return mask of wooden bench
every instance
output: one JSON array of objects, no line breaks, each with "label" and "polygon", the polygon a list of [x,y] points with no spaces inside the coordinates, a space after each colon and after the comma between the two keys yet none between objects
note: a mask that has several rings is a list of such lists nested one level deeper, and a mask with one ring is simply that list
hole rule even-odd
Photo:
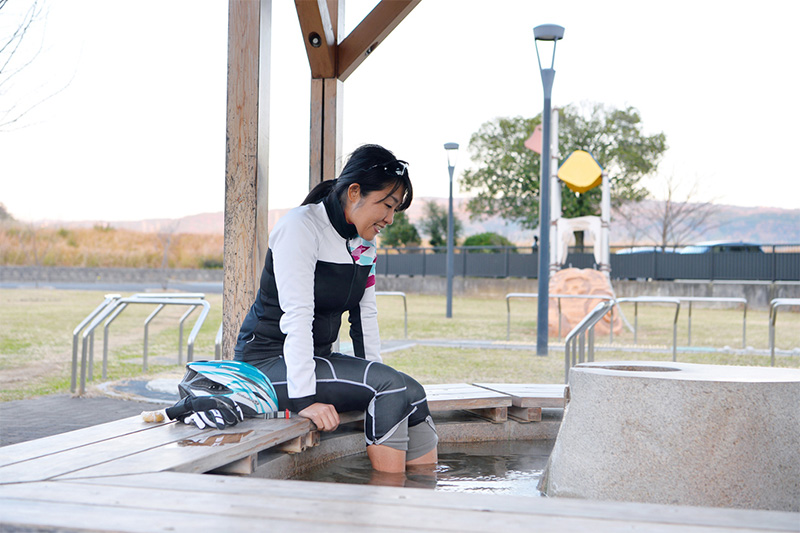
[{"label": "wooden bench", "polygon": [[[259,450],[278,447],[297,452],[315,443],[314,424],[303,418],[261,420],[251,419],[225,430],[202,430],[180,423],[146,423],[136,416],[67,433],[0,448],[0,530],[91,530],[141,532],[162,530],[181,531],[273,529],[283,531],[374,531],[381,528],[375,517],[394,517],[400,531],[465,531],[510,530],[534,524],[547,529],[602,530],[698,527],[715,531],[740,531],[742,527],[796,532],[796,513],[676,507],[576,500],[447,493],[418,489],[317,483],[232,476],[197,476],[198,472],[249,473]],[[467,409],[485,416],[487,410],[524,409],[564,406],[565,386],[540,386],[508,384],[462,384],[427,386],[432,412]],[[361,413],[342,413],[343,424],[361,419]]]},{"label": "wooden bench", "polygon": [[[204,472],[250,474],[255,469],[258,452],[274,447],[289,453],[298,453],[319,443],[319,435],[310,421],[301,417],[265,420],[250,419],[224,430],[199,430],[194,426],[175,422],[147,423],[136,416],[33,441],[0,448],[0,483],[71,479],[168,471],[194,473]],[[563,407],[564,385],[468,384],[426,385],[429,406],[432,412],[465,410],[496,423],[507,421],[508,409],[517,420],[525,421],[541,420],[541,407]],[[363,419],[362,413],[341,413],[342,424]]]},{"label": "wooden bench", "polygon": [[513,419],[520,422],[527,422],[542,421],[542,408],[564,408],[568,400],[568,389],[567,385],[549,384],[496,384],[476,383],[475,386],[506,395],[511,398],[512,406],[508,408],[508,415]]}]

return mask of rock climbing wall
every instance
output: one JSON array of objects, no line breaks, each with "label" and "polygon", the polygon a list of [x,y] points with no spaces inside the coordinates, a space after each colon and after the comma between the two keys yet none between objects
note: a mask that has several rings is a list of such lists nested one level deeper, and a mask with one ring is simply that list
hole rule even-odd
[{"label": "rock climbing wall", "polygon": [[[593,295],[615,296],[608,277],[603,273],[593,269],[587,269],[567,268],[550,275],[549,294]],[[602,299],[596,298],[561,298],[561,337],[566,336]],[[556,298],[551,298],[549,306],[549,335],[557,338],[559,330],[559,317],[558,302]],[[595,338],[600,335],[608,334],[611,323],[611,315],[609,312],[595,327]],[[613,326],[615,335],[621,333],[623,326],[619,314],[615,310]]]}]

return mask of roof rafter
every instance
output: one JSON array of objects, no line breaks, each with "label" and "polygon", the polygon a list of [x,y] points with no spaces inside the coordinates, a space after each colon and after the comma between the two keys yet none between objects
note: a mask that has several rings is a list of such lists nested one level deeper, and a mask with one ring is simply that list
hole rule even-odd
[{"label": "roof rafter", "polygon": [[326,0],[295,0],[296,8],[311,70],[311,76],[316,79],[336,77],[337,40],[327,2]]},{"label": "roof rafter", "polygon": [[348,36],[337,43],[337,28],[334,28],[332,21],[339,21],[339,13],[331,13],[331,9],[336,10],[338,2],[334,0],[294,0],[311,69],[311,78],[337,78],[341,81],[346,80],[366,58],[422,0],[381,0]]}]

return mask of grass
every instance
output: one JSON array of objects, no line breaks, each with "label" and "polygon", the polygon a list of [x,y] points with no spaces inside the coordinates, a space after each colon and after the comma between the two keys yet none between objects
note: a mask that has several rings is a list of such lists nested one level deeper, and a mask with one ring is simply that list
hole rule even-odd
[{"label": "grass", "polygon": [[[103,300],[104,292],[43,289],[0,289],[0,400],[5,401],[69,391],[72,353],[72,331]],[[530,349],[477,349],[417,345],[411,348],[385,353],[385,362],[415,377],[423,383],[490,382],[563,383],[563,351],[553,348],[549,357],[536,357]],[[501,298],[456,298],[453,302],[453,319],[445,318],[445,297],[408,294],[408,337],[412,340],[444,339],[506,342],[507,313],[505,300]],[[717,348],[730,347],[740,350],[679,352],[678,360],[683,362],[753,366],[770,366],[770,356],[741,350],[742,309],[712,309],[695,306],[692,315],[692,346]],[[660,352],[637,351],[633,348],[633,334],[627,330],[615,337],[614,350],[596,351],[596,360],[671,360],[673,308],[659,305],[640,305],[638,321],[638,346],[662,348]],[[108,380],[141,376],[143,322],[153,307],[139,305],[130,307],[110,325]],[[186,308],[166,307],[151,324],[149,338],[150,376],[182,373],[182,366],[177,364],[178,321]],[[536,343],[536,306],[533,300],[512,302],[510,342],[523,348]],[[403,300],[398,297],[382,296],[378,299],[381,333],[383,340],[404,339]],[[222,295],[208,294],[211,310],[198,336],[195,348],[195,359],[213,358],[215,335],[221,321]],[[800,313],[782,310],[778,317],[776,345],[780,350],[792,350],[800,346]],[[751,310],[747,314],[747,344],[761,350],[768,349],[767,311]],[[103,340],[101,327],[95,339],[95,377],[100,378]],[[776,366],[800,368],[800,355],[776,357]],[[678,345],[687,345],[687,317],[684,313],[678,322]],[[186,351],[185,342],[200,311],[196,310],[184,326],[184,360]],[[633,323],[633,306],[623,306],[623,314]],[[609,341],[606,336],[596,338],[599,348]],[[347,340],[347,320],[342,325],[342,339]]]},{"label": "grass", "polygon": [[223,236],[218,234],[206,234],[148,233],[97,226],[93,228],[39,228],[14,222],[2,222],[0,226],[0,265],[19,266],[106,267],[163,268],[166,254],[166,266],[170,268],[221,268],[223,252]]}]

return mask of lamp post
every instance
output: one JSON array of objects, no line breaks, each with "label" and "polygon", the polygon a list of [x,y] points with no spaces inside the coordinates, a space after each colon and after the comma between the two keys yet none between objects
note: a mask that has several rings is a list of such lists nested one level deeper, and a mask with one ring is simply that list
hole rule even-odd
[{"label": "lamp post", "polygon": [[[538,272],[537,351],[537,355],[544,356],[548,355],[549,273],[550,239],[550,199],[551,95],[555,72],[554,68],[555,50],[557,41],[563,38],[564,28],[560,26],[551,24],[539,25],[533,29],[538,63],[542,79],[544,98],[541,164],[540,191],[540,205]],[[543,68],[539,48],[540,42],[552,43],[552,54],[550,65]]]},{"label": "lamp post", "polygon": [[447,154],[449,175],[449,203],[447,233],[447,251],[446,264],[447,286],[446,318],[452,318],[452,301],[454,266],[454,230],[453,207],[453,178],[459,145],[451,142],[444,145]]}]

